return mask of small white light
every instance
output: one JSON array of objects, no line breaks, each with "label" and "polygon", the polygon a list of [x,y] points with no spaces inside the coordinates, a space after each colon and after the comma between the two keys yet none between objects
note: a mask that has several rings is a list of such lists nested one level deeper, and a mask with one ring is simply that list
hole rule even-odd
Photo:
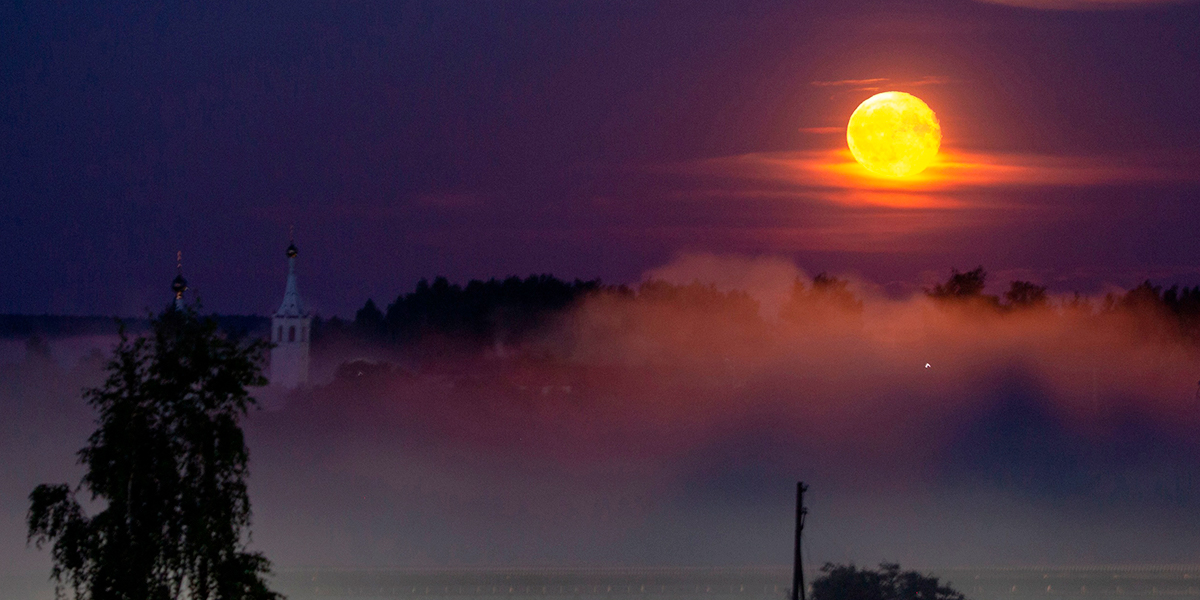
[{"label": "small white light", "polygon": [[927,369],[931,368],[931,366],[928,362],[927,364],[926,362],[925,367]]}]

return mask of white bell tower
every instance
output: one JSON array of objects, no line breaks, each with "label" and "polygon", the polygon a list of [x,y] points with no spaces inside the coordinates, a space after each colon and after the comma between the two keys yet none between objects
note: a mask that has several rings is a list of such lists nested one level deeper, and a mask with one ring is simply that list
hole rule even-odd
[{"label": "white bell tower", "polygon": [[311,324],[312,318],[303,305],[297,287],[296,263],[298,251],[294,243],[290,243],[286,251],[289,267],[283,303],[272,317],[271,340],[275,345],[271,351],[270,374],[270,385],[288,389],[295,389],[307,384],[308,379]]}]

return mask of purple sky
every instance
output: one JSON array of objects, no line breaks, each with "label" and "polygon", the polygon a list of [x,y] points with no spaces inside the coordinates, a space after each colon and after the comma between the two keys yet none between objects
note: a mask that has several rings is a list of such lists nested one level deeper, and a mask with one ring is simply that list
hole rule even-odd
[{"label": "purple sky", "polygon": [[[0,22],[0,312],[132,315],[165,302],[176,250],[183,249],[186,274],[210,310],[268,314],[280,300],[289,225],[302,252],[302,289],[320,313],[348,315],[369,296],[385,304],[420,278],[443,274],[455,279],[549,272],[563,277],[631,281],[683,252],[784,257],[812,272],[852,273],[901,291],[954,268],[989,267],[999,285],[1018,276],[1049,284],[1054,291],[1094,291],[1151,277],[1162,283],[1200,284],[1196,98],[1200,96],[1200,4],[1063,1],[974,2],[963,0],[681,2],[607,1],[390,2],[375,6],[325,0],[291,0],[256,3],[128,3],[120,8],[77,4],[3,2]],[[906,90],[925,99],[942,119],[946,156],[973,156],[1006,176],[922,193],[930,205],[893,207],[826,184],[793,167],[752,178],[729,168],[840,150],[845,142],[838,129],[873,88]]]}]

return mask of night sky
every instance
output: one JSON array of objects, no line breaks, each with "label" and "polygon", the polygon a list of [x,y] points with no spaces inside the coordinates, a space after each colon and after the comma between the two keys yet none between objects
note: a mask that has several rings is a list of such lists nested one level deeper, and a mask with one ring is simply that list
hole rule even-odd
[{"label": "night sky", "polygon": [[[267,315],[278,303],[286,267],[283,254],[292,225],[302,254],[302,290],[319,314],[347,316],[370,296],[385,304],[422,277],[479,278],[549,272],[562,277],[632,282],[683,253],[782,257],[803,269],[857,275],[901,296],[955,268],[984,264],[1001,284],[1019,276],[1049,285],[1052,292],[1098,292],[1141,282],[1200,284],[1199,205],[1200,4],[1016,0],[1012,2],[925,1],[571,2],[540,1],[359,3],[289,0],[254,3],[3,3],[0,19],[0,312],[136,315],[163,303],[181,249],[187,276],[209,310]],[[944,131],[943,165],[929,170],[935,183],[896,192],[819,176],[845,148],[844,125],[856,105],[872,93],[890,88],[919,95],[938,113]]]}]

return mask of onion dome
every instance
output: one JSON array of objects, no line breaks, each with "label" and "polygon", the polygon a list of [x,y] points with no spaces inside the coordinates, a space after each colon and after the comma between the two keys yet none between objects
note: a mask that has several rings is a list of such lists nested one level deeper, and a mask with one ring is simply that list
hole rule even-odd
[{"label": "onion dome", "polygon": [[177,299],[182,298],[183,294],[188,288],[186,279],[180,274],[178,274],[172,283],[172,289]]}]

